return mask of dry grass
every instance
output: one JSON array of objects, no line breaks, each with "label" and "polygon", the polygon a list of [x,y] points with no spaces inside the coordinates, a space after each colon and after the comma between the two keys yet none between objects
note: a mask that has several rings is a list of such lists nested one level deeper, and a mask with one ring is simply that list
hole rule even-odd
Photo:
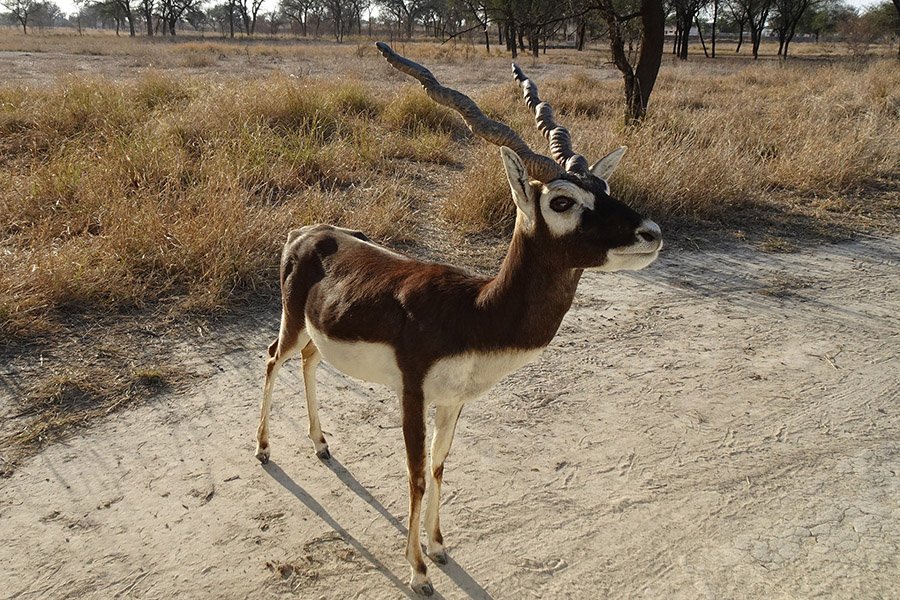
[{"label": "dry grass", "polygon": [[235,84],[223,86],[187,85],[157,72],[131,85],[103,80],[67,80],[47,90],[7,89],[0,93],[0,144],[4,163],[0,178],[0,210],[5,216],[0,275],[0,319],[5,332],[22,335],[55,327],[50,312],[62,309],[116,310],[137,307],[162,298],[173,298],[182,309],[216,309],[240,291],[274,284],[277,253],[289,228],[320,220],[355,225],[382,239],[403,239],[409,235],[412,186],[380,171],[390,167],[382,157],[377,119],[383,107],[355,85],[324,86],[277,76],[252,89]]},{"label": "dry grass", "polygon": [[[708,73],[702,64],[677,65],[663,71],[652,101],[650,116],[641,128],[625,129],[620,122],[622,110],[619,83],[581,75],[563,80],[542,82],[543,98],[555,104],[561,121],[572,130],[576,149],[594,160],[620,144],[630,148],[612,183],[615,194],[662,219],[672,216],[705,219],[720,217],[747,202],[763,201],[780,191],[812,197],[838,195],[900,171],[900,72],[892,61],[862,65],[755,64],[717,74]],[[505,193],[505,181],[485,166],[486,157],[481,157],[468,167],[462,184],[453,191],[444,209],[448,221],[461,221],[466,232],[491,229],[510,215],[495,211],[491,203]],[[534,149],[545,146],[534,133],[525,134]],[[506,110],[496,110],[506,121],[515,122],[520,118]],[[498,99],[492,93],[483,104],[496,109]]]},{"label": "dry grass", "polygon": [[181,377],[168,367],[152,367],[139,369],[125,373],[105,368],[95,368],[88,370],[71,370],[48,377],[39,383],[22,404],[27,407],[14,418],[26,418],[28,422],[19,432],[0,441],[0,449],[16,448],[22,450],[38,447],[59,438],[73,427],[110,413],[124,406],[156,394],[170,387]]},{"label": "dry grass", "polygon": [[[67,312],[121,311],[161,301],[174,310],[217,310],[252,289],[274,287],[277,253],[288,229],[310,222],[327,220],[363,229],[378,239],[401,241],[415,237],[417,198],[436,199],[443,229],[465,233],[501,231],[511,224],[513,211],[496,150],[470,138],[460,120],[406,81],[387,94],[382,83],[342,83],[278,73],[252,85],[229,77],[181,78],[164,71],[150,71],[131,81],[69,76],[48,87],[0,86],[0,210],[4,215],[0,260],[0,330],[9,337],[53,331]],[[665,67],[645,126],[626,130],[621,124],[621,92],[619,79],[597,79],[584,71],[561,79],[541,79],[542,95],[555,104],[561,120],[572,130],[577,149],[593,159],[623,143],[630,149],[612,184],[619,196],[658,217],[715,218],[749,202],[768,200],[776,190],[807,197],[834,197],[900,169],[900,73],[893,62],[858,64],[761,63],[724,66],[695,61]],[[511,82],[484,87],[473,94],[488,113],[513,125],[537,150],[545,148]],[[334,46],[256,44],[245,47],[223,42],[192,41],[166,45],[167,52],[180,56],[234,52],[327,54]],[[415,44],[408,51],[449,61],[478,60],[459,48]],[[366,56],[374,50],[347,45],[340,52]],[[80,41],[82,52],[109,39]]]}]

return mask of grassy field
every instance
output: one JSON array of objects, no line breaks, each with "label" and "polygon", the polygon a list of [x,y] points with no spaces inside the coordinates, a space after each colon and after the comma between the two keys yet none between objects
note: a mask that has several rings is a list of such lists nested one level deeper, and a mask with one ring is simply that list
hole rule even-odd
[{"label": "grassy field", "polygon": [[[279,250],[290,228],[322,220],[359,228],[378,240],[425,254],[440,245],[452,259],[461,245],[500,247],[514,212],[495,147],[473,138],[454,114],[432,104],[416,86],[391,71],[368,44],[228,43],[203,39],[170,43],[96,37],[7,35],[0,44],[20,71],[0,86],[0,320],[0,334],[9,353],[28,341],[29,353],[96,316],[213,314],[246,303],[253,294],[275,295]],[[573,135],[577,150],[593,159],[622,144],[630,149],[612,183],[614,193],[653,216],[668,232],[672,223],[717,232],[725,221],[737,233],[796,213],[825,230],[895,229],[897,174],[900,170],[900,73],[895,60],[708,61],[701,58],[664,64],[646,123],[637,129],[624,129],[619,75],[602,65],[602,49],[586,53],[559,51],[537,61],[523,60]],[[511,124],[539,151],[546,150],[512,82],[506,80],[509,58],[499,53],[486,58],[473,47],[408,44],[397,48],[424,62],[447,83],[471,94],[486,112]],[[56,71],[31,68],[23,52],[47,54]],[[65,382],[44,382],[34,397],[45,400],[65,387]],[[146,379],[139,370],[106,389],[126,389]],[[789,227],[771,249],[790,247],[793,233]],[[83,57],[108,58],[84,67]]]}]

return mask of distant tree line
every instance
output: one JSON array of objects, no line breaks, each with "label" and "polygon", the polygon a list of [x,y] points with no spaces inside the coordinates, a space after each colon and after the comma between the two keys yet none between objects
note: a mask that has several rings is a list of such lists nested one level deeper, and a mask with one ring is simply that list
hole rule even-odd
[{"label": "distant tree line", "polygon": [[855,41],[864,38],[870,45],[879,40],[897,41],[900,37],[900,0],[886,0],[861,11],[841,0],[669,0],[669,22],[673,28],[672,37],[672,53],[683,59],[687,58],[689,37],[695,37],[701,42],[704,54],[715,58],[717,41],[724,35],[737,42],[733,51],[740,53],[747,41],[753,58],[758,57],[761,42],[765,39],[773,39],[779,43],[777,55],[788,57],[790,45],[798,36],[819,42],[822,36],[845,41],[852,47]]},{"label": "distant tree line", "polygon": [[482,40],[489,52],[492,42],[510,52],[513,58],[524,51],[536,56],[550,48],[562,46],[583,50],[587,43],[603,37],[609,45],[613,63],[623,76],[625,124],[632,126],[643,121],[660,66],[667,34],[672,39],[672,52],[680,59],[688,59],[689,40],[696,35],[706,56],[715,58],[717,39],[730,34],[736,41],[736,49],[739,53],[749,32],[751,52],[756,59],[762,38],[773,35],[779,42],[778,54],[785,58],[797,33],[813,36],[835,33],[843,36],[854,54],[864,54],[878,38],[900,33],[900,0],[887,0],[861,14],[839,0],[280,0],[276,10],[261,14],[262,0],[226,0],[215,5],[206,0],[79,0],[76,14],[65,17],[51,0],[0,0],[7,21],[27,31],[38,23],[84,27],[115,27],[116,33],[175,36],[182,27],[201,32],[213,30],[229,38],[285,33],[309,37],[328,36],[341,43],[347,35],[377,37],[391,41],[424,38],[447,40],[463,36]]},{"label": "distant tree line", "polygon": [[[66,16],[52,0],[0,0],[4,21],[27,32],[33,27],[62,26],[113,29],[133,35],[176,35],[178,30],[213,31],[230,38],[285,33],[307,37],[330,37],[339,42],[347,36],[374,36],[401,39],[424,37],[445,40],[463,35],[505,48],[514,56],[527,52],[534,55],[560,45],[583,49],[587,43],[601,38],[608,39],[611,31],[621,39],[626,52],[635,53],[643,31],[637,18],[642,10],[640,0],[280,0],[274,11],[262,12],[262,0],[76,0],[77,12]],[[673,55],[686,60],[691,39],[700,39],[705,55],[715,57],[723,35],[736,42],[735,51],[740,52],[748,41],[750,54],[757,57],[762,39],[773,38],[779,42],[778,55],[786,57],[797,35],[818,40],[823,36],[839,36],[861,51],[882,38],[900,35],[900,0],[886,0],[861,12],[840,0],[660,0]]]}]

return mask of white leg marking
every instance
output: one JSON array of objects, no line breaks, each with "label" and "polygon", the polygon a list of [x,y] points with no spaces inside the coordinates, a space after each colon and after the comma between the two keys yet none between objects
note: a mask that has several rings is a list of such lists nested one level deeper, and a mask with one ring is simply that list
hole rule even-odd
[{"label": "white leg marking", "polygon": [[437,562],[443,564],[447,562],[440,525],[439,511],[440,507],[440,492],[442,481],[444,463],[450,451],[462,405],[455,406],[438,406],[435,413],[433,438],[431,448],[431,467],[429,475],[430,479],[427,488],[427,500],[425,516],[425,525],[427,537],[427,552],[430,557]]},{"label": "white leg marking", "polygon": [[286,360],[309,342],[309,336],[304,332],[297,332],[295,339],[289,339],[289,334],[286,330],[284,324],[286,319],[282,315],[282,322],[275,354],[267,360],[264,384],[263,397],[260,408],[260,420],[257,431],[257,443],[255,455],[264,464],[268,462],[270,456],[269,431],[269,414],[271,407],[274,384],[281,366]]},{"label": "white leg marking", "polygon": [[316,391],[316,372],[321,356],[314,343],[310,341],[302,351],[302,369],[308,415],[309,422],[308,435],[314,445],[317,456],[324,459],[330,458],[330,452],[322,431],[318,415],[318,405]]}]

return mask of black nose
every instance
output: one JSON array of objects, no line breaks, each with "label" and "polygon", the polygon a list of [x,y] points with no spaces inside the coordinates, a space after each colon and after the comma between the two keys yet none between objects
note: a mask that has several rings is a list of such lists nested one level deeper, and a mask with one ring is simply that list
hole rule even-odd
[{"label": "black nose", "polygon": [[650,220],[644,220],[636,230],[635,232],[637,241],[640,243],[646,243],[661,242],[662,238],[659,226],[654,222]]}]

